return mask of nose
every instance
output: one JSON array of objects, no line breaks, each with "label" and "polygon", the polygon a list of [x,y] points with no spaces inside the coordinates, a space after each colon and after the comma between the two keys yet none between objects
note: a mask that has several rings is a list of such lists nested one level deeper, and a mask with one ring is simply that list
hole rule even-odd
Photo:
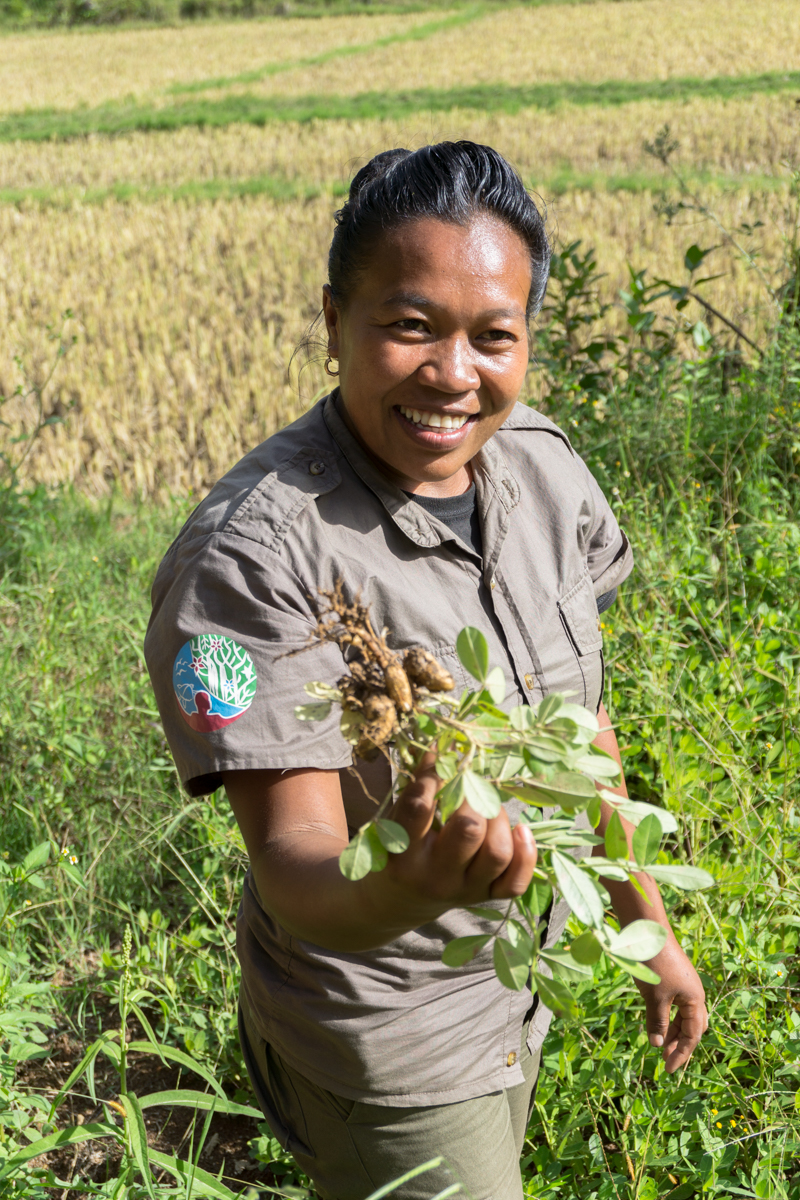
[{"label": "nose", "polygon": [[466,336],[455,336],[437,340],[431,347],[431,351],[425,362],[418,368],[417,375],[418,381],[424,386],[455,395],[480,388],[480,376],[476,366],[470,339]]}]

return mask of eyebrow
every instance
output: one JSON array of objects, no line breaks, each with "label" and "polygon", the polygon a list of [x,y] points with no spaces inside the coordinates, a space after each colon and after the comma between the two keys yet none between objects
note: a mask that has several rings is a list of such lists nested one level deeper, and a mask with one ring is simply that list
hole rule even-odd
[{"label": "eyebrow", "polygon": [[[442,307],[423,295],[409,292],[398,292],[385,299],[382,303],[381,307],[400,306],[405,306],[414,308],[438,310]],[[519,307],[509,308],[501,307],[484,311],[480,316],[485,319],[525,317],[525,311]]]}]

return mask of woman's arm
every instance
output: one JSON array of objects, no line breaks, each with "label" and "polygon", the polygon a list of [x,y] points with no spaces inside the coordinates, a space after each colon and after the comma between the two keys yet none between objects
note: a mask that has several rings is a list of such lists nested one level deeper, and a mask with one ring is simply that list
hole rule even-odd
[{"label": "woman's arm", "polygon": [[250,857],[251,869],[262,904],[291,934],[332,950],[355,952],[383,945],[406,932],[437,918],[450,908],[521,895],[529,884],[537,857],[531,832],[524,825],[511,830],[505,811],[489,822],[464,804],[442,829],[432,827],[436,808],[435,793],[441,785],[429,754],[389,815],[409,832],[410,846],[402,855],[390,855],[387,867],[354,884],[340,873],[338,857],[349,841],[338,771],[304,770],[226,772],[225,787]]},{"label": "woman's arm", "polygon": [[[637,878],[647,896],[646,901],[632,884],[603,879],[621,927],[641,918],[657,921],[667,930],[667,943],[660,953],[647,963],[662,979],[658,985],[636,982],[645,1000],[647,1029],[652,1046],[661,1046],[667,1072],[672,1073],[686,1063],[708,1026],[704,989],[695,969],[681,948],[672,930],[656,882],[646,874],[638,874]],[[622,767],[618,744],[605,707],[601,705],[598,715],[602,731],[595,740],[596,745],[611,754]],[[596,832],[603,837],[613,810],[609,804],[603,802],[601,820]],[[630,847],[633,827],[623,819]],[[624,779],[621,785],[611,790],[627,797]],[[601,844],[592,851],[598,856],[604,856],[604,848]],[[672,1005],[677,1007],[676,1016],[670,1021]]]}]

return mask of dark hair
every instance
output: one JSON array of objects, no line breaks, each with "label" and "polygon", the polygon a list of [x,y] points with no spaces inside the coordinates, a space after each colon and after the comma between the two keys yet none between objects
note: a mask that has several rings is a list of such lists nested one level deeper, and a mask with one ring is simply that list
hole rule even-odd
[{"label": "dark hair", "polygon": [[378,154],[353,177],[346,204],[336,213],[336,226],[329,253],[329,283],[336,303],[345,303],[381,235],[406,221],[431,217],[455,224],[465,224],[479,214],[488,213],[503,221],[522,238],[529,250],[531,263],[531,286],[527,307],[528,317],[537,314],[543,301],[548,278],[551,253],[543,218],[515,170],[496,150],[466,140],[425,146],[413,152],[406,149],[392,149]]}]

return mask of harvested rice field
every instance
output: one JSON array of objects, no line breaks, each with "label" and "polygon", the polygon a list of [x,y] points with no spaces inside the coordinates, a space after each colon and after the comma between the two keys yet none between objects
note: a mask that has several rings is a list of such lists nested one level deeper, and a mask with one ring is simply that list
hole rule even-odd
[{"label": "harvested rice field", "polygon": [[[463,137],[493,144],[510,158],[546,206],[553,241],[596,249],[603,299],[613,303],[633,269],[682,280],[684,251],[694,242],[718,246],[706,298],[757,340],[768,316],[772,265],[781,261],[800,118],[792,72],[800,60],[800,25],[794,0],[637,0],[600,3],[535,8],[486,6],[391,16],[280,18],[166,28],[5,35],[0,41],[0,244],[0,393],[11,394],[21,380],[14,356],[44,372],[48,327],[70,308],[74,345],[45,397],[53,412],[69,417],[39,439],[25,465],[26,478],[75,484],[99,494],[119,486],[133,494],[202,490],[248,448],[301,411],[325,383],[318,366],[288,370],[294,346],[317,311],[333,215],[355,169],[381,148]],[[679,183],[644,147],[665,124],[680,144],[673,159],[687,186],[755,256],[759,270],[748,269],[715,226],[684,210],[669,224],[654,212],[661,193],[677,201]],[[52,111],[78,123],[94,111],[116,111],[135,114],[130,133],[39,137]],[[242,93],[276,102],[314,96],[322,115],[303,121],[235,106]],[[207,101],[224,105],[210,124],[197,115],[161,130],[148,127],[147,115]],[[324,97],[382,96],[383,113],[336,120]],[[512,112],[470,99],[469,88],[481,86],[484,98],[520,86]],[[5,438],[19,434],[23,417],[10,401]],[[719,79],[747,83],[748,94],[715,93]],[[524,87],[567,87],[553,96],[524,93]],[[605,321],[621,332],[625,314],[618,308]],[[32,112],[39,141],[24,133]],[[575,89],[597,84],[594,98]],[[711,36],[724,20],[726,39]]]}]

